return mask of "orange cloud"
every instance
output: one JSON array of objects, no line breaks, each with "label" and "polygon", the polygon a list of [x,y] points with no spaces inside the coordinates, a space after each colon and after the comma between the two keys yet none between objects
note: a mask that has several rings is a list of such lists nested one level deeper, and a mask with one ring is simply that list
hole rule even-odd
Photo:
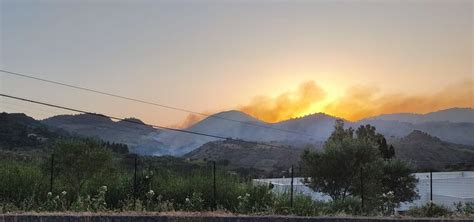
[{"label": "orange cloud", "polygon": [[326,95],[325,91],[321,88],[313,81],[309,81],[300,85],[297,90],[285,92],[274,98],[263,96],[256,97],[247,105],[239,107],[238,109],[261,120],[269,122],[275,122],[288,119],[299,116],[303,113],[308,113],[313,105],[323,100]]},{"label": "orange cloud", "polygon": [[406,112],[415,113],[425,113],[455,107],[474,107],[474,79],[467,79],[463,81],[446,87],[437,92],[429,94],[425,94],[407,95],[402,93],[386,94],[381,93],[376,87],[364,86],[359,86],[350,88],[343,97],[332,102],[325,107],[323,111],[329,114],[345,118],[349,120],[358,120],[364,118],[382,114]]},{"label": "orange cloud", "polygon": [[[375,86],[356,86],[350,87],[342,97],[329,101],[323,101],[326,97],[326,92],[313,81],[308,81],[301,84],[296,90],[283,93],[274,98],[265,96],[259,96],[254,98],[249,104],[238,107],[237,109],[266,122],[276,122],[300,116],[303,114],[322,112],[349,120],[353,121],[382,114],[409,112],[412,113],[425,113],[455,107],[474,107],[474,79],[467,79],[441,89],[437,92],[424,94],[415,94],[409,95],[402,93],[384,93]],[[190,113],[182,123],[176,126],[180,128],[186,128],[206,117]],[[315,105],[319,105],[320,110],[314,110]]]}]

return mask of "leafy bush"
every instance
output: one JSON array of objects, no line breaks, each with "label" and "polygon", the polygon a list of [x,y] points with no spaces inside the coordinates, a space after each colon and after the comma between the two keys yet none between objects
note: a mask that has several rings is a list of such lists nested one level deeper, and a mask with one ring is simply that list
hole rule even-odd
[{"label": "leafy bush", "polygon": [[414,217],[446,217],[451,216],[453,212],[446,207],[441,205],[437,205],[433,203],[428,203],[420,207],[414,207],[410,209],[407,213],[407,215]]},{"label": "leafy bush", "polygon": [[334,200],[326,202],[324,210],[324,214],[333,215],[343,214],[350,215],[359,215],[362,213],[361,210],[361,202],[359,198],[347,197],[347,198],[339,200]]},{"label": "leafy bush", "polygon": [[43,201],[48,189],[47,178],[41,173],[41,168],[33,163],[27,163],[15,161],[6,161],[0,163],[0,181],[9,181],[0,183],[0,202],[9,203],[4,206],[8,206],[12,204],[17,207],[22,206],[26,208],[20,210],[28,210],[36,205],[35,202],[39,203]]},{"label": "leafy bush", "polygon": [[204,199],[201,197],[204,196],[200,193],[194,193],[190,196],[192,197],[186,197],[185,199],[184,206],[183,208],[188,211],[200,211],[204,210]]},{"label": "leafy bush", "polygon": [[102,186],[97,190],[97,194],[93,196],[87,195],[84,197],[79,196],[76,200],[72,203],[71,208],[73,211],[82,212],[88,211],[97,212],[104,212],[108,210],[107,206],[106,197],[105,199],[106,195],[108,189],[107,186]]},{"label": "leafy bush", "polygon": [[66,211],[67,209],[67,205],[65,197],[67,194],[66,190],[65,192],[64,190],[61,194],[57,195],[53,195],[53,193],[49,192],[47,193],[47,197],[42,207],[42,210],[49,211],[49,212],[58,211]]},{"label": "leafy bush", "polygon": [[474,202],[469,202],[461,203],[463,202],[459,202],[454,204],[455,206],[455,211],[456,215],[464,217],[474,217]]},{"label": "leafy bush", "polygon": [[320,216],[323,212],[325,202],[313,201],[311,197],[299,194],[295,194],[293,197],[293,208],[290,207],[290,194],[286,193],[276,194],[275,198],[271,207],[273,214],[284,215],[312,216]]}]

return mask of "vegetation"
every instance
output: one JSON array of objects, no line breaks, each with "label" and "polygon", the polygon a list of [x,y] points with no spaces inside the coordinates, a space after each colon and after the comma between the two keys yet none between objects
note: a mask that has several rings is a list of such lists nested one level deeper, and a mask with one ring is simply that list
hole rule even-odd
[{"label": "vegetation", "polygon": [[[8,183],[0,183],[0,213],[24,211],[51,212],[63,211],[92,212],[151,211],[205,211],[216,209],[242,214],[265,215],[269,214],[311,216],[328,215],[358,215],[362,214],[381,215],[391,215],[399,202],[411,200],[416,197],[414,187],[416,180],[410,176],[411,170],[402,162],[393,159],[393,147],[389,146],[381,135],[375,133],[374,127],[364,126],[355,131],[346,128],[339,121],[332,136],[321,153],[307,151],[303,156],[307,175],[320,180],[308,180],[308,184],[314,189],[333,196],[333,201],[315,201],[309,197],[295,193],[292,207],[290,207],[290,194],[274,192],[269,186],[257,186],[250,183],[247,177],[255,176],[249,168],[230,171],[225,167],[230,163],[223,161],[217,162],[216,183],[216,194],[214,198],[212,166],[205,161],[194,161],[173,157],[145,157],[129,154],[127,146],[95,140],[73,137],[61,132],[53,132],[47,129],[39,130],[37,125],[19,125],[11,124],[7,127],[19,129],[13,133],[0,126],[10,140],[4,139],[0,145],[0,181],[8,181]],[[453,211],[423,207],[411,209],[410,216],[447,216],[452,215],[473,216],[473,205],[458,203]],[[138,165],[136,177],[134,164]],[[51,181],[51,169],[54,173]]]},{"label": "vegetation", "polygon": [[429,203],[419,207],[415,207],[411,208],[408,212],[408,215],[415,217],[442,217],[451,216],[453,212],[451,211],[447,208],[443,206],[437,205],[433,203]]},{"label": "vegetation", "polygon": [[385,139],[382,135],[377,133],[374,127],[369,125],[359,127],[355,132],[352,128],[344,129],[344,121],[337,121],[335,127],[334,131],[326,143],[322,152],[317,152],[307,151],[303,153],[302,158],[307,175],[312,179],[307,179],[307,183],[313,190],[327,194],[335,201],[344,201],[349,197],[358,197],[360,200],[360,209],[365,214],[375,214],[379,212],[390,215],[401,202],[412,201],[417,198],[416,187],[417,180],[411,174],[410,168],[402,162],[397,160],[392,160],[395,154],[392,146],[388,145]]}]

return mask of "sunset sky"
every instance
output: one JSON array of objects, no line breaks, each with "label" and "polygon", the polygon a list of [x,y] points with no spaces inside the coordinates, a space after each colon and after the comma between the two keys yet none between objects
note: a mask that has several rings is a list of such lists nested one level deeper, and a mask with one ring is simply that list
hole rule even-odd
[{"label": "sunset sky", "polygon": [[[407,112],[424,113],[452,107],[474,107],[474,81],[473,62],[474,42],[473,1],[469,0],[377,0],[252,1],[248,0],[232,1],[120,1],[0,0],[0,68],[48,79],[205,113],[236,109],[244,111],[265,121],[273,122],[317,112],[322,112],[353,120],[384,113]],[[0,74],[0,89],[2,93],[123,117],[138,117],[149,123],[171,126],[184,126],[188,113],[151,106]],[[37,118],[43,118],[65,112],[0,98],[0,111],[24,112]]]}]

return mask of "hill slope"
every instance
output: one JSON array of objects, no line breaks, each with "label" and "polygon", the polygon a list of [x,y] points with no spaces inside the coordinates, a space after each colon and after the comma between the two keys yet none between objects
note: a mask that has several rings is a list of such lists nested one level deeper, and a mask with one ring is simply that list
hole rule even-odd
[{"label": "hill slope", "polygon": [[284,148],[272,147],[263,145],[259,145],[236,141],[224,140],[226,141],[215,141],[207,143],[200,147],[184,155],[183,157],[192,159],[203,160],[213,160],[219,162],[224,162],[230,169],[247,168],[251,168],[267,172],[279,172],[288,170],[292,165],[297,166],[303,149],[296,149],[288,147]]},{"label": "hill slope", "polygon": [[441,110],[436,112],[432,112],[425,114],[406,113],[392,114],[386,114],[377,116],[372,118],[373,119],[395,121],[411,123],[436,122],[451,122],[456,123],[467,122],[474,123],[474,109],[470,108],[450,108],[452,109]]},{"label": "hill slope", "polygon": [[52,117],[41,121],[44,124],[50,127],[62,129],[72,134],[88,137],[96,138],[107,141],[126,144],[130,147],[130,151],[142,154],[152,154],[158,150],[163,149],[163,144],[158,141],[153,139],[154,135],[160,132],[150,126],[136,124],[126,121],[131,121],[139,123],[143,123],[141,120],[130,118],[124,121],[115,122],[104,116],[100,116],[88,114],[79,114],[77,115],[61,115]]},{"label": "hill slope", "polygon": [[470,163],[474,166],[474,146],[463,145],[446,142],[421,131],[416,130],[404,137],[393,142],[397,158],[410,162],[420,168],[428,168],[441,169],[448,165],[456,165],[456,163]]},{"label": "hill slope", "polygon": [[[193,132],[216,135],[225,138],[232,138],[262,142],[276,142],[300,147],[309,144],[320,144],[328,138],[333,129],[334,121],[339,118],[320,113],[314,114],[299,118],[292,119],[276,123],[266,123],[239,111],[232,110],[215,114],[186,129]],[[156,130],[152,128],[129,123],[115,122],[103,117],[92,117],[85,115],[66,115],[53,117],[42,121],[46,124],[63,129],[76,134],[98,138],[114,142],[124,143],[130,146],[132,151],[144,155],[169,155],[180,156],[197,148],[208,142],[219,140],[215,138],[165,130]],[[405,137],[415,130],[426,132],[447,142],[470,145],[474,145],[474,122],[458,122],[470,120],[473,109],[460,109],[456,108],[422,115],[416,114],[398,114],[384,115],[355,122],[346,121],[346,126],[356,128],[361,125],[370,124],[376,127],[377,131],[389,138],[395,139]],[[411,120],[405,115],[411,116],[416,120]]]},{"label": "hill slope", "polygon": [[[185,158],[204,160],[213,160],[219,162],[226,162],[231,169],[244,168],[252,168],[262,170],[266,172],[280,172],[288,169],[291,165],[298,166],[301,154],[304,149],[291,147],[278,148],[235,141],[216,141],[207,143],[189,153],[184,155]],[[463,165],[455,163],[461,163],[470,162],[469,169],[474,168],[474,146],[461,145],[445,142],[435,137],[420,131],[414,131],[407,136],[392,142],[395,148],[396,158],[409,162],[414,167],[418,169],[429,169],[429,168],[442,170],[457,165]]]}]

